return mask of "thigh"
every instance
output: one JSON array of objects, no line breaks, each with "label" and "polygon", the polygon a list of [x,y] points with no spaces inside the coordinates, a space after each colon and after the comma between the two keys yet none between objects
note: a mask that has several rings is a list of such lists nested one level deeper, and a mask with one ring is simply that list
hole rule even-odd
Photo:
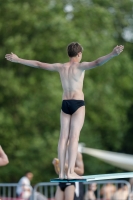
[{"label": "thigh", "polygon": [[71,115],[66,114],[62,111],[61,110],[60,119],[60,126],[61,124],[60,133],[60,137],[63,137],[68,138],[69,134],[70,126]]},{"label": "thigh", "polygon": [[77,134],[80,133],[80,132],[82,128],[84,123],[85,113],[85,106],[82,106],[72,115],[71,120],[70,131],[71,133],[76,132]]},{"label": "thigh", "polygon": [[65,200],[73,200],[74,199],[75,187],[74,185],[69,185],[71,186],[66,187],[65,192],[64,196],[65,194]]},{"label": "thigh", "polygon": [[64,193],[60,188],[58,185],[55,196],[55,200],[64,200]]}]

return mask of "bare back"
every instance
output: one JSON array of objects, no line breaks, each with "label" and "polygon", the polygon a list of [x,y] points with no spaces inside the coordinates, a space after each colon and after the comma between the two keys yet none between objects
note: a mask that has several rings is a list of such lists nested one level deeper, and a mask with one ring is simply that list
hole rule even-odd
[{"label": "bare back", "polygon": [[62,99],[71,99],[84,100],[84,95],[82,91],[83,85],[84,75],[84,71],[80,69],[79,68],[80,63],[73,63],[70,62],[62,64],[61,65],[59,69],[59,72],[61,80],[63,90],[63,94]]}]

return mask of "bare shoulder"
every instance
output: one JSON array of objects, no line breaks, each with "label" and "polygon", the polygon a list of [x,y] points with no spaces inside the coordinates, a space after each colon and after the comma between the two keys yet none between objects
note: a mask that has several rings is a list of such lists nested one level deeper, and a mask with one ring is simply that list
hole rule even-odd
[{"label": "bare shoulder", "polygon": [[84,67],[83,69],[84,63],[82,61],[81,63],[77,63],[77,67],[76,65],[77,69],[79,69],[80,71],[84,71]]},{"label": "bare shoulder", "polygon": [[56,63],[56,65],[58,69],[58,71],[61,71],[63,67],[67,65],[67,63]]},{"label": "bare shoulder", "polygon": [[68,62],[64,63],[58,63],[58,66],[61,67],[72,67],[76,69],[79,69],[81,64],[82,63],[73,63]]},{"label": "bare shoulder", "polygon": [[56,69],[59,70],[61,69],[64,64],[62,63],[56,63],[54,64]]}]

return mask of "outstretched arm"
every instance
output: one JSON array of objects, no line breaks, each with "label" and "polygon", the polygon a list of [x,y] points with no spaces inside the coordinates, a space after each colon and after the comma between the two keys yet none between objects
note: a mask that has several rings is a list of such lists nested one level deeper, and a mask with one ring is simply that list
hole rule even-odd
[{"label": "outstretched arm", "polygon": [[59,63],[52,64],[44,63],[39,61],[33,60],[28,60],[19,58],[16,54],[10,53],[12,54],[6,54],[5,57],[7,60],[15,63],[19,63],[25,65],[36,68],[39,68],[51,71],[58,71],[58,69],[61,64]]},{"label": "outstretched arm", "polygon": [[80,69],[85,70],[91,69],[96,67],[99,66],[100,66],[107,62],[116,56],[117,56],[123,51],[124,47],[125,46],[120,45],[120,46],[117,45],[110,54],[104,56],[97,59],[97,60],[90,62],[82,62],[80,66],[79,64]]},{"label": "outstretched arm", "polygon": [[7,155],[6,155],[1,146],[0,147],[0,166],[3,166],[8,164],[9,163]]}]

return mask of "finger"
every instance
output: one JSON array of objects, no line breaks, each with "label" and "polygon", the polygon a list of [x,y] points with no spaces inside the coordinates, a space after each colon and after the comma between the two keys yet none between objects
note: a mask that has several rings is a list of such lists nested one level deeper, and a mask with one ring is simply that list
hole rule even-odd
[{"label": "finger", "polygon": [[5,58],[11,58],[11,56],[5,56]]},{"label": "finger", "polygon": [[10,61],[12,61],[12,58],[10,57],[5,58]]},{"label": "finger", "polygon": [[4,56],[8,56],[12,54],[7,54]]},{"label": "finger", "polygon": [[124,48],[124,46],[122,45],[120,45],[120,48]]},{"label": "finger", "polygon": [[9,58],[5,58],[10,61],[12,60]]},{"label": "finger", "polygon": [[9,59],[11,57],[6,57],[4,58]]},{"label": "finger", "polygon": [[120,50],[124,50],[124,48],[120,48]]},{"label": "finger", "polygon": [[122,50],[121,50],[120,53],[124,51]]},{"label": "finger", "polygon": [[122,45],[120,45],[116,47],[120,48],[124,48],[124,46]]}]

